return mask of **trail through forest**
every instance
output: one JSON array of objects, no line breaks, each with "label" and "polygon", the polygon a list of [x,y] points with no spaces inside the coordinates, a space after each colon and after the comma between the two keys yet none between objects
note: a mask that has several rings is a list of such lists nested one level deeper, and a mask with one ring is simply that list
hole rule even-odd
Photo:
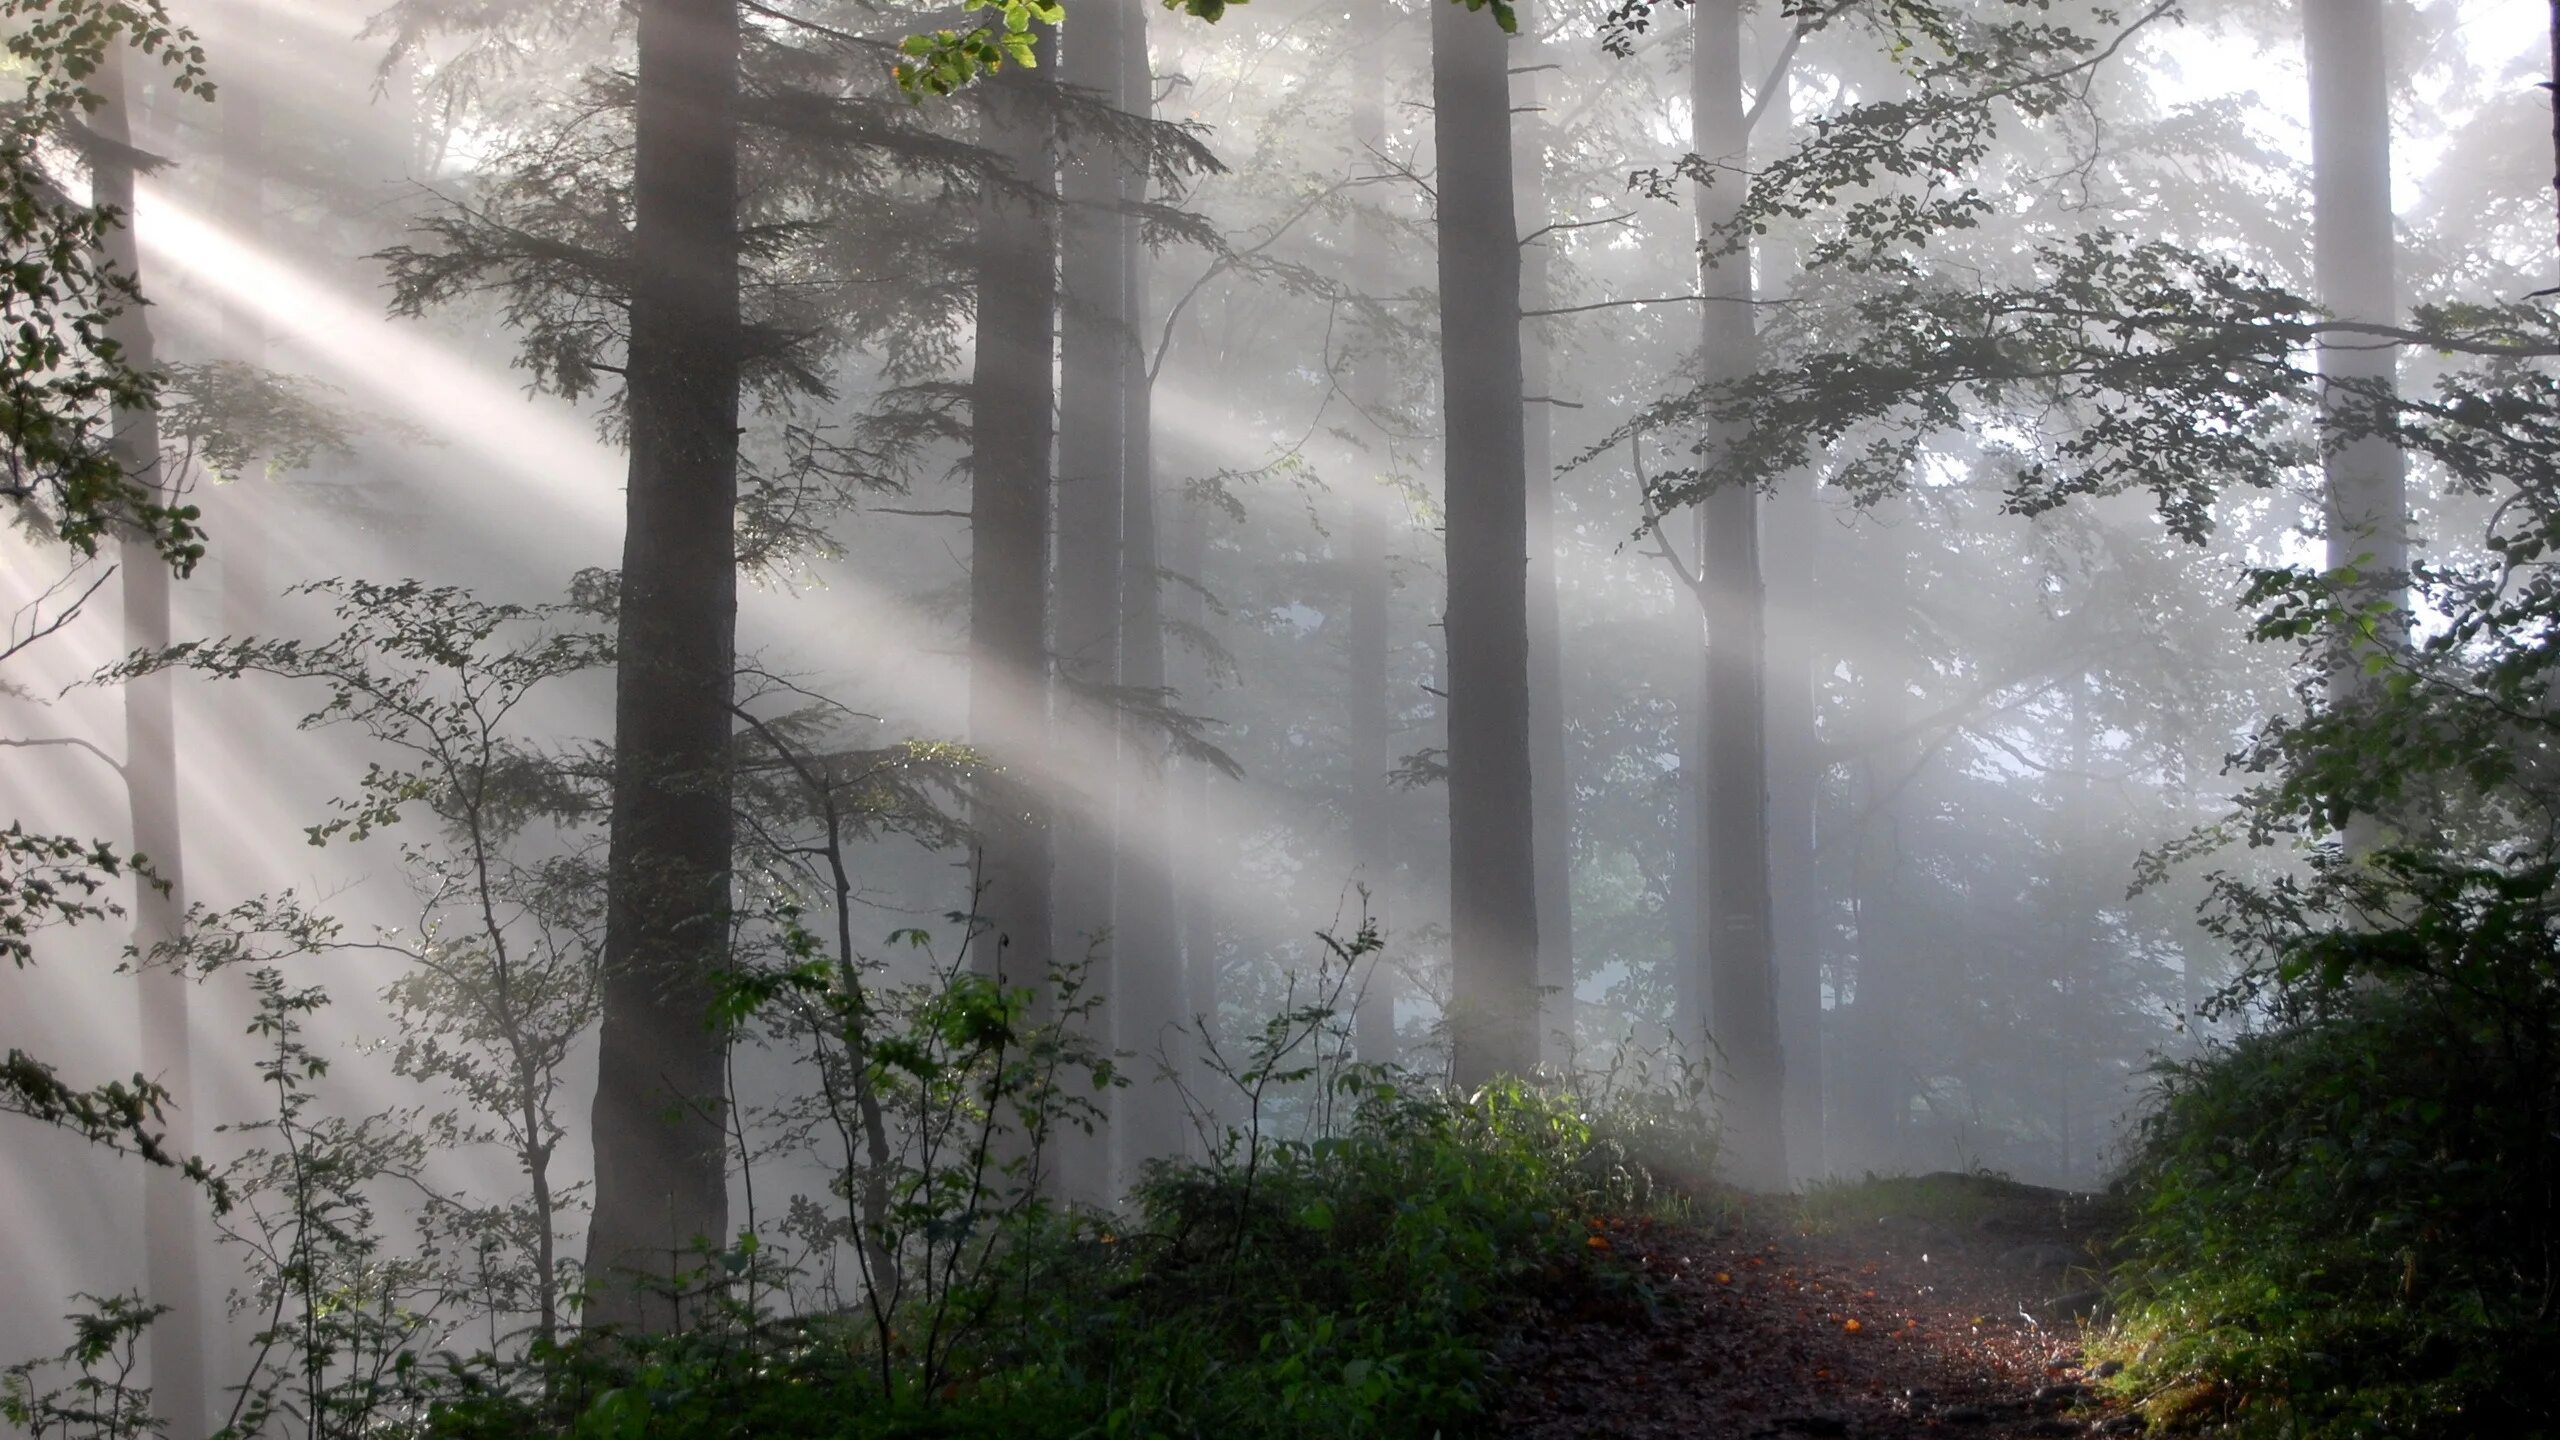
[{"label": "trail through forest", "polygon": [[1937,1436],[2034,1437],[2140,1433],[2142,1420],[2096,1393],[2096,1366],[2082,1355],[2080,1323],[2100,1301],[2093,1279],[2093,1218],[2072,1213],[2078,1198],[2018,1185],[2014,1204],[1961,1224],[1893,1213],[1825,1234],[1752,1212],[1688,1225],[1632,1219],[1595,1221],[1587,1245],[1601,1261],[1559,1284],[1549,1298],[1555,1321],[1531,1327],[1507,1358],[1517,1385],[1505,1433],[1523,1440],[1677,1436],[1684,1440],[1752,1440],[1803,1437],[1884,1440]]}]

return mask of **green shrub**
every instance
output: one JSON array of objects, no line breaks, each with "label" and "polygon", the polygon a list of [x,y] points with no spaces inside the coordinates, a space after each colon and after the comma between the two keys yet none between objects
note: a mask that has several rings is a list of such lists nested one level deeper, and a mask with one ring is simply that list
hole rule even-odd
[{"label": "green shrub", "polygon": [[[626,1339],[518,1363],[453,1366],[438,1383],[431,1433],[456,1440],[551,1434],[598,1440],[826,1437],[830,1440],[997,1436],[1425,1437],[1481,1430],[1491,1403],[1487,1362],[1507,1323],[1534,1292],[1578,1273],[1595,1285],[1631,1284],[1592,1264],[1591,1222],[1649,1204],[1661,1189],[1607,1122],[1584,1115],[1570,1099],[1511,1081],[1466,1097],[1407,1091],[1355,1072],[1337,1082],[1356,1091],[1342,1134],[1262,1143],[1251,1156],[1153,1166],[1122,1223],[1036,1212],[1011,1223],[966,1343],[928,1389],[900,1354],[884,1389],[869,1317],[833,1314],[787,1320],[730,1310],[725,1321],[683,1336]],[[1649,1142],[1664,1138],[1658,1116],[1643,1127]],[[924,1344],[901,1330],[901,1351]]]},{"label": "green shrub", "polygon": [[2560,1045],[2550,1006],[2512,989],[2491,1005],[2472,987],[2423,979],[2338,993],[2312,1013],[2201,1059],[2164,1068],[2161,1105],[2145,1126],[2129,1181],[2142,1206],[2129,1249],[2122,1319],[2109,1348],[2132,1362],[2119,1384],[2152,1402],[2157,1420],[2234,1419],[2244,1431],[2305,1435],[2549,1433],[2560,1420],[2560,1391],[2548,1382],[2560,1350],[2553,1306],[2560,1292],[2554,1200]]}]

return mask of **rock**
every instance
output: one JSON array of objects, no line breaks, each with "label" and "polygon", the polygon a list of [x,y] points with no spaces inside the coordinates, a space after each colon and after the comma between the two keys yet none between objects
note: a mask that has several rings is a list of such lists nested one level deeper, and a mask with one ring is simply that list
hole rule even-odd
[{"label": "rock", "polygon": [[2139,1415],[2127,1414],[2109,1418],[2096,1427],[2096,1433],[2107,1435],[2140,1435],[2147,1429],[2146,1423]]},{"label": "rock", "polygon": [[1934,1242],[1944,1237],[1946,1232],[1943,1226],[1923,1217],[1905,1214],[1888,1214],[1878,1218],[1876,1223],[1879,1231],[1891,1238],[1921,1242]]},{"label": "rock", "polygon": [[2051,1437],[2075,1436],[2083,1433],[2083,1428],[2079,1422],[2055,1417],[2050,1417],[2030,1422],[2017,1431],[2018,1436]]},{"label": "rock", "polygon": [[2093,1372],[2096,1378],[2103,1380],[2111,1378],[2122,1372],[2125,1367],[2121,1361],[2111,1359],[2101,1363]]},{"label": "rock", "polygon": [[2040,1242],[2015,1247],[2005,1251],[1997,1258],[2001,1268],[2029,1271],[2066,1271],[2083,1262],[2085,1257],[2068,1247],[2048,1242]]},{"label": "rock", "polygon": [[1986,1408],[1972,1405],[1950,1406],[1938,1412],[1937,1419],[1952,1425],[1977,1426],[1990,1424],[1994,1417]]},{"label": "rock", "polygon": [[1780,1430],[1818,1437],[1841,1437],[1849,1434],[1850,1427],[1845,1420],[1832,1416],[1798,1415],[1781,1417],[1775,1422]]},{"label": "rock", "polygon": [[2033,1392],[2033,1401],[2041,1406],[2067,1407],[2078,1403],[2088,1397],[2086,1386],[2071,1382],[2058,1382],[2042,1386]]}]

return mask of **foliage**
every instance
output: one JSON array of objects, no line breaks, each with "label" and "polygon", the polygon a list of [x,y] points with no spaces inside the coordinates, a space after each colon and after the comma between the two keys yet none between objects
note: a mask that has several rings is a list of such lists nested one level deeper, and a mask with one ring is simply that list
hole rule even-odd
[{"label": "foliage", "polygon": [[[964,30],[943,29],[906,37],[899,46],[904,57],[892,71],[899,87],[915,96],[948,96],[1011,65],[1032,69],[1037,63],[1032,25],[1062,26],[1068,9],[1060,0],[964,0],[963,11],[993,10],[992,23]],[[1228,9],[1247,0],[1159,0],[1163,8],[1215,24]],[[1472,11],[1488,10],[1506,34],[1518,33],[1517,9],[1507,0],[1444,0]]]},{"label": "foliage", "polygon": [[2130,1362],[2120,1385],[2158,1404],[2239,1418],[2243,1431],[2302,1435],[2539,1433],[2560,1420],[2546,1379],[2560,1359],[2560,1320],[2552,1312],[2560,1238],[2560,1142],[2554,1139],[2560,1007],[2546,975],[2512,1007],[2490,1008],[2460,986],[2430,981],[2337,992],[2313,1013],[2236,1043],[2227,1053],[2164,1067],[2160,1110],[2146,1123],[2131,1177],[2142,1206],[2128,1260],[2122,1323],[2107,1345]]},{"label": "foliage", "polygon": [[50,169],[66,146],[77,153],[104,144],[84,123],[107,99],[91,82],[127,48],[159,63],[172,90],[210,99],[204,52],[155,0],[7,0],[0,12],[7,24],[6,53],[22,79],[17,97],[0,109],[0,327],[9,336],[0,351],[0,493],[18,519],[88,555],[120,529],[144,536],[182,574],[204,553],[196,507],[172,501],[124,468],[107,446],[112,412],[154,407],[161,378],[133,368],[107,330],[114,317],[142,303],[135,281],[100,258],[106,237],[128,217],[70,195]]},{"label": "foliage", "polygon": [[1241,1165],[1165,1162],[1150,1174],[1126,1223],[1028,1213],[1007,1227],[980,1328],[928,1386],[919,1335],[902,1320],[884,1389],[868,1322],[839,1312],[789,1318],[731,1310],[726,1321],[683,1335],[583,1348],[563,1357],[555,1405],[536,1405],[487,1367],[461,1369],[429,1428],[439,1435],[866,1436],[1072,1435],[1411,1436],[1474,1434],[1489,1420],[1497,1391],[1487,1361],[1512,1303],[1575,1272],[1611,1275],[1585,1221],[1621,1209],[1642,1191],[1598,1127],[1563,1100],[1514,1082],[1464,1097],[1364,1085],[1341,1135],[1271,1145],[1249,1187]]},{"label": "foliage", "polygon": [[149,1389],[136,1381],[143,1332],[166,1310],[134,1295],[81,1296],[88,1309],[65,1317],[72,1325],[73,1341],[55,1358],[12,1364],[0,1372],[0,1417],[31,1440],[140,1440],[158,1433],[149,1408]]}]

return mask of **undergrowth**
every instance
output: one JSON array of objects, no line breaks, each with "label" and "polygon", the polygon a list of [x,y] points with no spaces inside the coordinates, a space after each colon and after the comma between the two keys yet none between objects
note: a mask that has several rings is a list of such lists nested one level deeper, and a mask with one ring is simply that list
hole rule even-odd
[{"label": "undergrowth", "polygon": [[2100,1349],[2128,1366],[2117,1382],[2160,1426],[2226,1425],[2244,1434],[2301,1436],[2547,1434],[2559,1427],[2560,1326],[2555,1326],[2554,1117],[2560,1086],[2548,1013],[2425,985],[2368,989],[2206,1058],[2166,1067],[2161,1104],[2145,1127],[2129,1179],[2143,1205],[2128,1249],[2118,1323]]},{"label": "undergrowth", "polygon": [[522,1362],[453,1364],[431,1383],[424,1432],[457,1440],[549,1434],[606,1440],[652,1437],[1453,1436],[1481,1428],[1497,1383],[1489,1359],[1515,1304],[1563,1280],[1618,1285],[1589,1241],[1591,1220],[1655,1201],[1659,1184],[1602,1117],[1527,1084],[1504,1082],[1468,1097],[1408,1092],[1356,1072],[1341,1083],[1359,1088],[1351,1121],[1337,1137],[1267,1144],[1254,1165],[1165,1163],[1151,1169],[1124,1224],[1039,1213],[1017,1224],[982,1290],[961,1300],[974,1311],[969,1341],[930,1391],[904,1361],[926,1316],[902,1317],[883,1368],[868,1324],[853,1316],[726,1313],[726,1321],[681,1335],[578,1345]]}]

